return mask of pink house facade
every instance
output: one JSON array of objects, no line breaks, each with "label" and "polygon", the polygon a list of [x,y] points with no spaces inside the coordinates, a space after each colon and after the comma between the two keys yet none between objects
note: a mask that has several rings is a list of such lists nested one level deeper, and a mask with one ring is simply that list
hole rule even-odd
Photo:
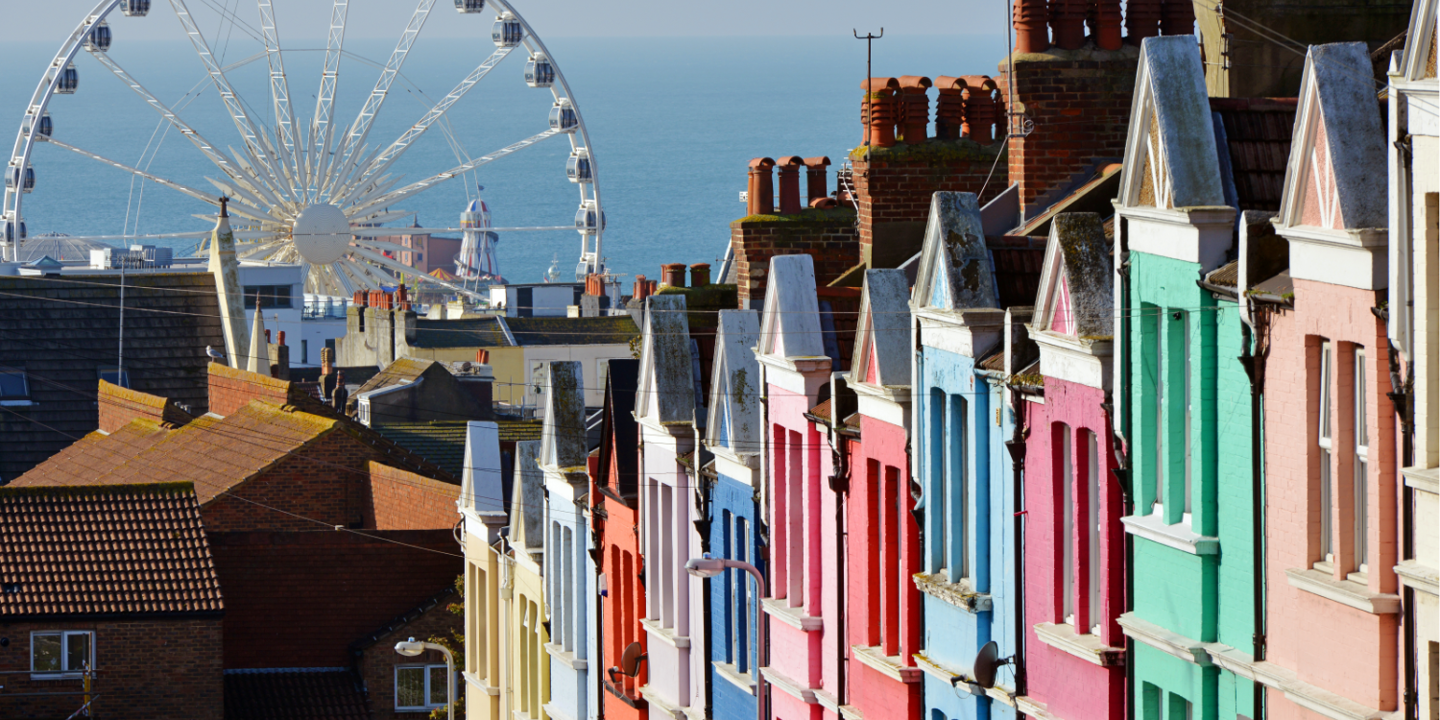
[{"label": "pink house facade", "polygon": [[[904,271],[897,269],[866,270],[849,387],[855,392],[859,421],[859,438],[847,441],[849,475],[846,495],[847,563],[846,630],[849,656],[846,701],[864,717],[919,720],[924,708],[922,673],[913,655],[921,649],[923,601],[912,577],[923,570],[922,549],[911,490],[911,465],[907,448],[910,430],[911,383],[909,285]],[[847,419],[835,418],[838,426]]]},{"label": "pink house facade", "polygon": [[1026,500],[1025,593],[1027,692],[1018,702],[1019,710],[1033,717],[1072,720],[1125,717],[1125,638],[1116,618],[1125,609],[1123,498],[1111,470],[1116,467],[1111,421],[1104,407],[1110,400],[1113,340],[1112,261],[1099,216],[1090,213],[1059,214],[1052,223],[1030,335],[1039,348],[1043,395],[1026,394],[1024,421],[1029,431],[1025,452],[1024,493]]},{"label": "pink house facade", "polygon": [[806,255],[772,257],[757,351],[767,400],[765,425],[767,446],[765,496],[769,538],[769,597],[763,601],[769,629],[769,665],[761,669],[770,705],[769,716],[778,720],[818,720],[839,717],[839,633],[837,570],[839,550],[836,521],[837,497],[826,481],[832,474],[833,457],[826,433],[806,416],[830,383],[831,359],[824,352],[812,257]]},{"label": "pink house facade", "polygon": [[1306,62],[1281,211],[1272,224],[1288,245],[1293,294],[1290,302],[1264,305],[1254,317],[1269,347],[1265,370],[1267,657],[1254,668],[1267,689],[1268,716],[1277,720],[1331,716],[1337,707],[1356,717],[1375,717],[1400,710],[1399,636],[1400,587],[1396,572],[1399,539],[1395,409],[1387,395],[1392,389],[1386,324],[1371,308],[1383,307],[1387,296],[1387,197],[1373,186],[1386,172],[1385,131],[1372,92],[1351,79],[1369,65],[1363,42],[1313,46]]}]

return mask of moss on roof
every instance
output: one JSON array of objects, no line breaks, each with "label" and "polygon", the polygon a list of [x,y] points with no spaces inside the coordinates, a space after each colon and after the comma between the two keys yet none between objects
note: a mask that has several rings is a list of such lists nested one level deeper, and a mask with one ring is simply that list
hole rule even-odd
[{"label": "moss on roof", "polygon": [[1006,151],[1006,143],[998,141],[989,145],[982,145],[970,139],[947,140],[931,138],[925,142],[910,144],[898,142],[893,147],[859,146],[849,153],[852,160],[876,162],[893,161],[922,161],[934,167],[944,167],[956,162],[992,162]]},{"label": "moss on roof", "polygon": [[416,326],[415,338],[407,343],[410,347],[427,348],[470,347],[508,347],[512,345],[507,338],[498,318],[493,316],[453,320],[437,320],[419,319],[415,320]]},{"label": "moss on roof", "polygon": [[830,209],[804,208],[798,213],[788,214],[756,214],[747,216],[732,222],[732,227],[739,225],[744,226],[773,223],[781,223],[789,225],[853,223],[856,216],[855,209],[847,207],[839,207]]},{"label": "moss on roof", "polygon": [[592,345],[605,344],[626,344],[641,334],[630,315],[611,316],[583,318],[551,317],[507,318],[506,322],[518,346]]}]

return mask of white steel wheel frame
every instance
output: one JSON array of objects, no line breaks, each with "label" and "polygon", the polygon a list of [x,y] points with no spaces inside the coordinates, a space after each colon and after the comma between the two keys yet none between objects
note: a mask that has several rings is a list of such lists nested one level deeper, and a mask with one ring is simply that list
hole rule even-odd
[{"label": "white steel wheel frame", "polygon": [[[507,0],[489,0],[497,19],[506,13],[524,30],[520,44],[531,58],[543,54],[555,73],[549,88],[555,104],[567,99],[576,119],[575,132],[548,130],[399,189],[385,172],[430,126],[443,119],[451,106],[515,48],[502,46],[394,143],[370,153],[363,143],[407,54],[437,0],[421,0],[365,107],[351,125],[337,134],[331,113],[349,0],[335,0],[319,97],[307,139],[303,138],[292,109],[270,0],[259,0],[266,51],[230,68],[265,57],[271,64],[270,83],[277,123],[271,128],[259,126],[247,115],[181,0],[170,0],[242,136],[244,154],[229,155],[208,142],[99,49],[84,47],[90,32],[119,6],[122,0],[101,0],[60,46],[29,100],[5,173],[21,173],[5,188],[0,246],[0,261],[17,261],[22,244],[24,176],[37,142],[50,143],[219,207],[216,195],[105,158],[38,132],[64,72],[83,48],[138,94],[224,173],[223,181],[206,179],[231,198],[230,210],[241,219],[260,223],[260,230],[236,232],[240,257],[307,264],[306,290],[331,294],[378,287],[390,279],[374,270],[376,265],[475,297],[474,290],[430,276],[388,258],[368,237],[397,233],[398,228],[356,227],[390,221],[409,212],[379,210],[558,133],[568,135],[572,153],[583,147],[589,156],[591,182],[577,183],[581,209],[592,201],[598,217],[593,233],[581,228],[580,272],[604,272],[601,248],[604,226],[597,158],[580,108],[556,60],[520,13]],[[301,211],[330,199],[347,206],[352,235],[343,256],[329,263],[312,264],[296,249],[292,231]],[[210,228],[189,233],[98,235],[76,240],[207,238]],[[559,230],[566,226],[491,228],[495,231]],[[458,231],[464,228],[410,228],[408,234]]]}]

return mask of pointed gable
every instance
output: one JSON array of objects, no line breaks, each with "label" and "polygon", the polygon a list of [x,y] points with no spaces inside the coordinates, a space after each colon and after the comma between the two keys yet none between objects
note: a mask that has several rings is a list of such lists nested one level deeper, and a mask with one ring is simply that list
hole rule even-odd
[{"label": "pointed gable", "polygon": [[751,310],[721,310],[719,314],[709,408],[707,443],[715,447],[726,447],[736,454],[753,454],[758,452],[760,441],[759,366],[754,349],[758,342],[760,330],[759,312]]},{"label": "pointed gable", "polygon": [[[1440,5],[1440,0],[1418,0],[1413,4],[1403,56],[1398,70],[1405,79],[1413,81],[1427,79],[1434,80],[1437,76],[1437,5]],[[1435,110],[1431,108],[1427,111],[1433,114]],[[1424,110],[1412,110],[1412,112],[1424,112]]]},{"label": "pointed gable", "polygon": [[1169,209],[1226,205],[1220,177],[1213,123],[1200,52],[1192,35],[1146,37],[1142,45],[1127,140],[1120,196],[1123,206]]},{"label": "pointed gable", "polygon": [[920,306],[947,310],[1000,308],[993,261],[987,247],[976,195],[972,193],[942,191],[934,193],[923,243],[914,297],[926,299]]},{"label": "pointed gable", "polygon": [[632,359],[611,359],[608,364],[607,379],[599,461],[596,477],[598,482],[628,501],[638,497],[638,429],[634,418],[636,387],[638,381],[639,361]]},{"label": "pointed gable", "polygon": [[1388,177],[1384,132],[1377,100],[1368,82],[1356,82],[1356,77],[1369,78],[1370,59],[1364,42],[1312,45],[1307,55],[1301,85],[1299,105],[1279,217],[1275,220],[1278,227],[1304,227],[1333,231],[1388,227]]},{"label": "pointed gable", "polygon": [[685,298],[683,294],[665,294],[647,297],[639,381],[636,403],[637,419],[650,419],[661,424],[687,423],[695,421],[695,398],[692,357]]},{"label": "pointed gable", "polygon": [[541,441],[516,442],[510,518],[510,542],[513,546],[529,550],[543,549],[544,543],[543,521],[544,507],[544,478],[538,462],[541,449]]},{"label": "pointed gable", "polygon": [[757,354],[788,358],[825,357],[816,288],[813,259],[808,255],[774,256],[771,261]]},{"label": "pointed gable", "polygon": [[1046,331],[1078,340],[1109,338],[1113,335],[1113,268],[1110,250],[1099,215],[1094,213],[1067,213],[1058,215],[1052,223],[1031,328],[1036,331]]},{"label": "pointed gable", "polygon": [[506,509],[503,500],[505,494],[497,423],[489,421],[469,421],[466,426],[466,435],[462,491],[467,495],[461,500],[478,513],[504,513]]},{"label": "pointed gable", "polygon": [[545,396],[545,411],[542,433],[542,464],[557,468],[562,472],[584,472],[586,465],[586,423],[581,362],[576,361],[550,361],[547,365],[547,392]]},{"label": "pointed gable", "polygon": [[884,386],[904,386],[910,384],[910,359],[909,355],[911,324],[909,306],[910,289],[904,271],[897,269],[874,269],[866,271],[864,281],[854,357],[856,364],[851,373],[851,382],[862,381],[869,384]]}]

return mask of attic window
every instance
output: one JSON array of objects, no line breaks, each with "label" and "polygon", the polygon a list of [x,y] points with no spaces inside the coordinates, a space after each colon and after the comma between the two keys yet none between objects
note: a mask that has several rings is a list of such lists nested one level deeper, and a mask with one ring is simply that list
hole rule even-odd
[{"label": "attic window", "polygon": [[104,381],[127,389],[131,387],[128,372],[116,367],[102,367],[97,370],[98,378]]},{"label": "attic window", "polygon": [[247,285],[244,289],[244,306],[247,310],[256,308],[257,294],[261,308],[292,308],[292,285]]},{"label": "attic window", "polygon": [[30,395],[27,376],[25,372],[21,370],[6,369],[0,371],[0,403],[13,404],[28,404]]}]

